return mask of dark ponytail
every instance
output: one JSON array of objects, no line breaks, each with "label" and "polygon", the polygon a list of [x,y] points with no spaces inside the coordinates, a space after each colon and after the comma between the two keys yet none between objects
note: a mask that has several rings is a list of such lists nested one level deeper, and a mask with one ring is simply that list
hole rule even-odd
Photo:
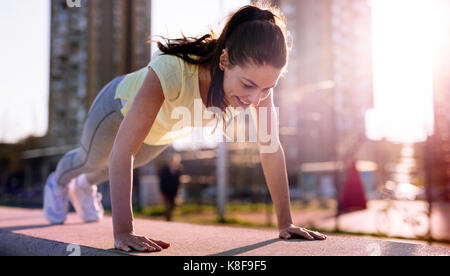
[{"label": "dark ponytail", "polygon": [[[223,88],[224,73],[219,67],[220,58],[223,49],[227,49],[229,54],[229,62],[231,66],[243,66],[250,62],[260,65],[270,65],[276,68],[282,68],[287,65],[288,57],[287,32],[285,18],[281,14],[279,8],[265,4],[255,3],[241,8],[231,16],[222,31],[219,37],[216,37],[213,31],[200,37],[187,37],[182,34],[182,38],[174,39],[163,38],[167,43],[157,42],[158,48],[165,54],[173,55],[179,57],[192,64],[208,64],[211,76],[211,84],[208,91],[207,100],[207,108],[212,106],[220,108],[225,115],[223,118],[225,122],[227,104]],[[189,55],[194,55],[199,58],[193,58]]]}]

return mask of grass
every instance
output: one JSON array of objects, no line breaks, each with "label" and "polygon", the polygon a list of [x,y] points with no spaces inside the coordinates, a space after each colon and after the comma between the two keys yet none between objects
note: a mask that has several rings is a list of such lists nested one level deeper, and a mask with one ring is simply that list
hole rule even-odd
[{"label": "grass", "polygon": [[[236,217],[237,214],[248,213],[261,213],[266,214],[267,212],[274,213],[273,204],[255,203],[243,203],[229,202],[226,207],[226,212],[227,216],[225,220],[222,220],[218,217],[216,205],[212,204],[200,204],[186,203],[178,205],[175,209],[173,215],[173,221],[206,225],[223,225],[241,227],[245,227],[271,229],[277,229],[277,225],[273,223],[249,221],[240,219]],[[164,220],[164,205],[159,205],[157,206],[144,208],[134,210],[135,217],[150,218]],[[299,204],[292,204],[291,209],[296,211],[301,210],[316,210],[321,208],[314,205],[309,205],[305,208]]]},{"label": "grass", "polygon": [[[202,204],[184,203],[176,207],[174,212],[174,216],[181,215],[191,214],[195,214],[216,213],[216,205],[212,204]],[[273,210],[273,204],[257,203],[243,203],[229,202],[226,207],[226,212],[232,213],[237,212],[265,212],[268,210]],[[164,215],[164,205],[157,205],[159,206],[143,208],[141,211],[135,210],[142,215],[153,216],[160,216]],[[324,209],[314,204],[310,204],[305,206],[301,206],[298,204],[291,204],[291,210],[295,211],[308,210],[317,210]]]}]

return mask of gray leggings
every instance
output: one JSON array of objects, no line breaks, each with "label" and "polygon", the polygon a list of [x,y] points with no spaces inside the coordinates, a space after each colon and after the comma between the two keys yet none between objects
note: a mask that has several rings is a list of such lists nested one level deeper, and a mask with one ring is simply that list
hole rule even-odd
[{"label": "gray leggings", "polygon": [[[121,113],[122,104],[119,99],[114,99],[117,86],[125,76],[119,76],[114,79],[104,86],[96,97],[89,110],[82,132],[80,146],[66,153],[58,162],[55,173],[58,185],[67,185],[74,178],[81,174],[85,173],[90,184],[99,184],[108,180],[109,174],[107,165],[117,132],[124,117]],[[152,146],[144,143],[136,154],[134,162],[134,168],[142,166],[151,161],[170,145]]]}]

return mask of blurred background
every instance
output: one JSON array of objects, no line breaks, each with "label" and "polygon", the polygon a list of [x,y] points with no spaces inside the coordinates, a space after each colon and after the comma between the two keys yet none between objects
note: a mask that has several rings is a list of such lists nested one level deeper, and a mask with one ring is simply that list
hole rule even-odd
[{"label": "blurred background", "polygon": [[[328,232],[371,235],[450,242],[450,0],[280,0],[272,2],[286,15],[292,48],[287,73],[274,91],[275,105],[279,107],[280,133],[287,161],[293,217],[296,224]],[[84,121],[91,103],[103,86],[115,77],[135,71],[147,65],[156,46],[145,43],[150,36],[159,35],[171,37],[202,35],[212,28],[219,33],[228,14],[251,2],[247,0],[89,0],[74,1],[58,0],[3,0],[0,15],[0,58],[4,65],[0,73],[0,205],[41,208],[44,182],[64,153],[78,146]],[[190,137],[176,142],[153,162],[135,170],[133,200],[136,214],[163,220],[162,200],[159,191],[157,170],[164,164],[166,154],[177,152],[182,156],[183,172],[174,220],[201,223],[222,223],[258,227],[276,227],[276,219],[259,160],[258,148],[255,143],[223,143],[199,128]],[[110,206],[108,182],[100,184],[104,206]]]}]

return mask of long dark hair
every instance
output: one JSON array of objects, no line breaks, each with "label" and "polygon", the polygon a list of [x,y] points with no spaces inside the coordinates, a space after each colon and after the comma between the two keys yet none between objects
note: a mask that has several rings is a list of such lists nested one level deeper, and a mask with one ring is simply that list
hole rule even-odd
[{"label": "long dark hair", "polygon": [[[225,113],[228,105],[226,101],[223,87],[224,73],[219,67],[220,58],[223,49],[227,49],[229,56],[229,62],[230,66],[242,66],[252,62],[257,65],[270,65],[276,68],[283,68],[287,65],[288,59],[289,47],[287,41],[287,31],[285,18],[277,7],[272,6],[266,3],[256,3],[244,6],[230,16],[219,37],[216,36],[213,31],[200,37],[187,37],[182,34],[182,38],[170,39],[162,37],[165,41],[165,44],[157,41],[157,45],[162,53],[176,56],[192,64],[208,64],[211,76],[211,84],[208,91],[207,100],[207,107],[216,106]],[[189,55],[194,55],[199,58],[193,58]]]}]

